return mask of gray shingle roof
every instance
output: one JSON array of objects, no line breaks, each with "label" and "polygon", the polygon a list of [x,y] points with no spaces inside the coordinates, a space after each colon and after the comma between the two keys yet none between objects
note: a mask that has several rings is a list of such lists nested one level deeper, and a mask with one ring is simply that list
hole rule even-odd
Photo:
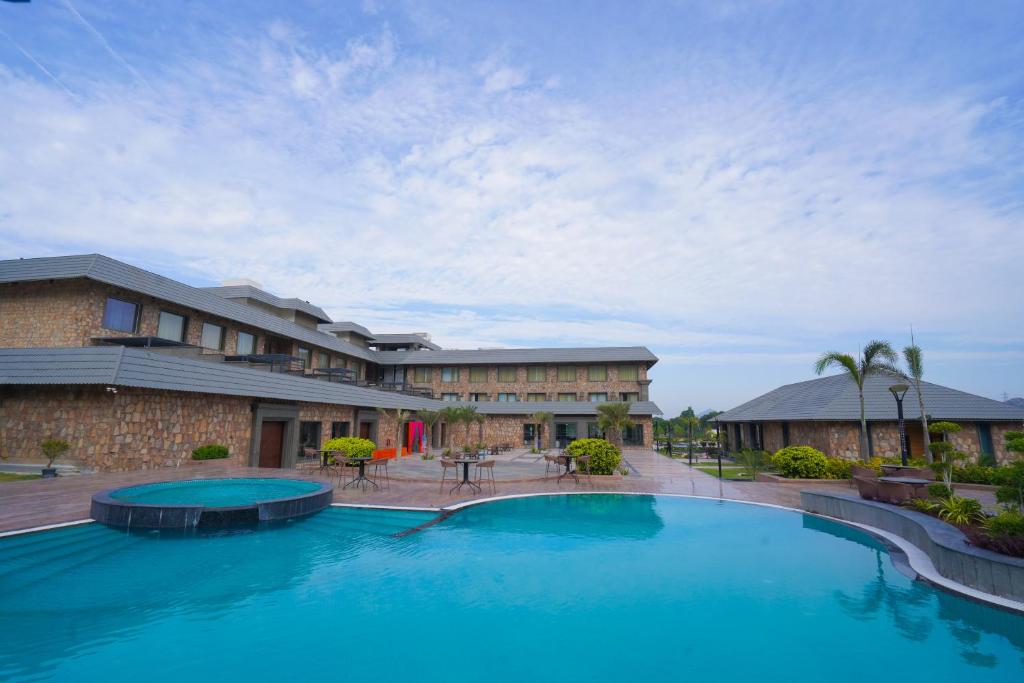
[{"label": "gray shingle roof", "polygon": [[412,333],[397,333],[393,334],[377,334],[373,335],[373,341],[378,343],[393,344],[418,344],[433,350],[441,350],[441,347],[420,335]]},{"label": "gray shingle roof", "polygon": [[225,298],[249,298],[280,309],[300,311],[317,319],[317,323],[332,323],[331,318],[319,307],[298,298],[283,298],[266,291],[250,285],[231,285],[227,286],[198,288]]},{"label": "gray shingle roof", "polygon": [[641,361],[652,365],[659,359],[645,347],[553,348],[525,348],[466,350],[449,349],[409,351],[382,351],[377,353],[377,362],[384,364],[407,365],[461,365],[515,363],[596,363]]},{"label": "gray shingle roof", "polygon": [[[860,421],[859,397],[856,385],[846,374],[840,374],[783,386],[727,411],[715,418],[722,422],[767,421]],[[924,382],[922,388],[926,413],[936,420],[1024,421],[1024,409],[1000,402],[935,384]],[[865,383],[865,412],[868,420],[896,420],[896,402],[887,387],[908,382],[889,374],[869,375]],[[917,394],[912,385],[904,398],[904,415],[907,420],[920,420],[920,413]]]},{"label": "gray shingle roof", "polygon": [[161,299],[287,337],[347,354],[363,360],[372,361],[374,352],[339,339],[332,335],[310,329],[250,306],[232,301],[200,288],[193,287],[98,254],[52,257],[0,261],[0,282],[13,282],[55,279],[86,278]]},{"label": "gray shingle roof", "polygon": [[381,408],[436,409],[444,405],[441,401],[288,375],[233,366],[228,364],[187,359],[172,355],[125,347],[0,349],[0,384],[19,385],[51,385],[84,384],[134,387],[260,398]]},{"label": "gray shingle roof", "polygon": [[[528,415],[541,411],[550,412],[558,416],[562,415],[573,416],[589,416],[596,415],[599,403],[589,402],[565,402],[555,401],[533,402],[506,402],[488,401],[470,403],[460,402],[459,405],[466,405],[475,406],[479,413],[487,415]],[[663,413],[653,401],[631,403],[630,414],[636,416],[659,415]]]},{"label": "gray shingle roof", "polygon": [[318,325],[318,330],[331,333],[336,332],[353,332],[369,339],[372,339],[374,335],[366,328],[356,323],[349,321],[344,321],[340,322],[334,322],[327,324]]}]

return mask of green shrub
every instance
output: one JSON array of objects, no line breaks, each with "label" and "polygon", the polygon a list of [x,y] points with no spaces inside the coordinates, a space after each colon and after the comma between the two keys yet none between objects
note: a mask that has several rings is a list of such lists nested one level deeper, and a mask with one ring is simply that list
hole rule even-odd
[{"label": "green shrub", "polygon": [[976,499],[952,496],[940,501],[938,505],[938,516],[949,523],[957,525],[966,525],[984,519],[981,503]]},{"label": "green shrub", "polygon": [[612,444],[604,439],[590,438],[584,438],[573,441],[566,449],[566,453],[576,456],[591,455],[589,470],[591,474],[602,474],[609,475],[614,473],[621,462],[621,455],[618,449]]},{"label": "green shrub", "polygon": [[852,461],[841,457],[827,457],[827,478],[832,479],[847,479],[851,477],[851,471]]},{"label": "green shrub", "polygon": [[927,490],[930,497],[935,498],[948,498],[953,495],[953,491],[943,483],[934,483],[927,486]]},{"label": "green shrub", "polygon": [[735,461],[745,467],[750,475],[755,478],[758,472],[766,469],[771,462],[772,455],[762,450],[744,449],[735,454]]},{"label": "green shrub", "polygon": [[210,444],[198,447],[192,451],[192,459],[197,460],[202,460],[223,459],[229,457],[229,450],[227,446],[219,444]]},{"label": "green shrub", "polygon": [[48,460],[47,468],[51,468],[54,461],[58,459],[69,450],[70,446],[67,441],[56,439],[50,439],[43,441],[40,445],[41,449]]},{"label": "green shrub", "polygon": [[372,440],[356,437],[340,437],[329,440],[323,444],[323,450],[328,451],[341,451],[346,457],[353,458],[370,458],[376,449],[376,445]]},{"label": "green shrub", "polygon": [[991,536],[1019,536],[1024,537],[1024,513],[1011,510],[1004,510],[998,514],[985,520],[983,525],[987,533]]},{"label": "green shrub", "polygon": [[904,505],[907,507],[923,513],[930,514],[934,512],[938,508],[938,504],[932,500],[916,498],[905,502]]},{"label": "green shrub", "polygon": [[777,451],[772,458],[772,465],[783,477],[802,479],[816,479],[827,478],[829,471],[827,458],[822,452],[808,446],[788,446]]},{"label": "green shrub", "polygon": [[992,484],[996,468],[983,465],[970,463],[960,467],[954,466],[952,472],[952,481],[956,483],[987,484]]},{"label": "green shrub", "polygon": [[1016,460],[1008,465],[996,469],[993,475],[993,483],[999,487],[996,492],[996,500],[1008,508],[1024,512],[1024,460]]}]

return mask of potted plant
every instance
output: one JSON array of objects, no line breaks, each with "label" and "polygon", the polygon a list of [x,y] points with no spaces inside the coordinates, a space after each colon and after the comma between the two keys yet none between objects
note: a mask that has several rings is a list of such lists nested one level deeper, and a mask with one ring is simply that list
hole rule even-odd
[{"label": "potted plant", "polygon": [[49,439],[41,443],[41,448],[48,461],[47,466],[42,469],[42,478],[55,478],[57,475],[57,470],[53,467],[53,463],[69,450],[70,446],[66,441],[57,439]]}]

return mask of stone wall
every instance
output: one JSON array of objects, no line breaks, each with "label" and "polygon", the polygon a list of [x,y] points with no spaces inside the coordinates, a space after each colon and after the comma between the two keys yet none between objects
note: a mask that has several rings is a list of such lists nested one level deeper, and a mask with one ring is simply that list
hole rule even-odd
[{"label": "stone wall", "polygon": [[231,464],[245,466],[248,462],[252,420],[249,399],[177,392],[121,388],[114,394],[101,387],[7,387],[0,396],[0,452],[7,458],[17,461],[42,461],[39,445],[43,440],[54,438],[67,440],[72,447],[62,461],[101,471],[120,471],[173,467],[190,459],[192,450],[201,445],[220,443],[229,447]]},{"label": "stone wall", "polygon": [[356,426],[354,422],[354,409],[349,406],[345,406],[329,404],[299,404],[299,422],[321,422],[321,440],[318,448],[331,438],[332,422],[349,422],[349,436],[355,435]]},{"label": "stone wall", "polygon": [[607,393],[609,400],[619,400],[621,392],[637,393],[643,401],[647,391],[647,369],[644,363],[623,363],[637,368],[639,380],[619,380],[619,364],[605,364],[607,369],[607,380],[591,382],[587,378],[587,365],[575,365],[576,377],[574,381],[558,381],[557,365],[544,365],[545,377],[544,381],[529,382],[527,365],[515,366],[516,378],[514,382],[498,382],[498,366],[487,367],[487,380],[483,382],[470,382],[470,366],[450,366],[459,368],[459,378],[457,382],[442,382],[441,377],[441,367],[430,367],[430,382],[415,382],[415,369],[411,366],[406,369],[406,382],[418,388],[430,389],[438,399],[445,393],[458,393],[461,400],[469,400],[469,393],[485,393],[492,401],[497,399],[498,393],[516,393],[520,402],[527,402],[528,394],[535,393],[544,394],[546,400],[556,401],[560,393],[573,393],[577,400],[586,401],[590,392]]}]

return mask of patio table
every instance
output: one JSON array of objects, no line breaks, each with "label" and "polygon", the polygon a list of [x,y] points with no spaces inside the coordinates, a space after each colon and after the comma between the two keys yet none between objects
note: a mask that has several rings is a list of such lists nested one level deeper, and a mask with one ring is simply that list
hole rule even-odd
[{"label": "patio table", "polygon": [[356,463],[358,466],[358,475],[351,481],[345,484],[343,489],[347,489],[351,485],[360,485],[365,491],[365,484],[368,483],[374,487],[380,489],[377,483],[365,476],[365,464],[374,458],[369,457],[352,457],[344,459],[349,463]]},{"label": "patio table", "polygon": [[911,486],[916,497],[921,488],[925,488],[930,484],[935,483],[932,481],[918,478],[894,476],[884,476],[878,478],[878,481],[883,482],[905,484]]},{"label": "patio table", "polygon": [[469,466],[480,462],[480,457],[461,457],[454,460],[457,464],[463,465],[463,475],[462,480],[449,491],[450,494],[457,490],[461,490],[463,486],[467,485],[479,492],[481,490],[479,486],[469,478]]},{"label": "patio table", "polygon": [[572,463],[577,456],[573,454],[564,454],[564,453],[557,456],[559,459],[564,460],[565,472],[558,477],[556,484],[564,478],[571,475],[577,483],[579,480],[575,470],[572,469]]}]

